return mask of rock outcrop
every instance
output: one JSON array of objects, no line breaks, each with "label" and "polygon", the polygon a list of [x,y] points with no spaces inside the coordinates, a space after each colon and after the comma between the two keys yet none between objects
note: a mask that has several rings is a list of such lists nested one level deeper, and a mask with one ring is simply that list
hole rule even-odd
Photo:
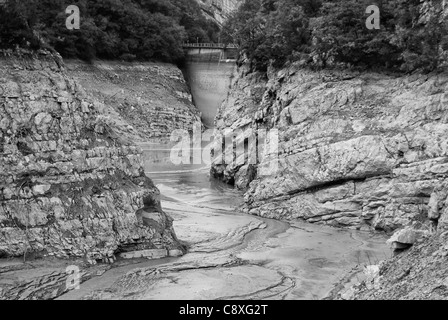
[{"label": "rock outcrop", "polygon": [[[93,265],[80,261],[74,261],[71,259],[55,259],[50,259],[34,260],[33,262],[21,263],[15,259],[15,260],[0,261],[0,300],[52,300],[71,290],[86,281],[103,274],[108,270],[112,268],[112,264],[99,264]],[[78,274],[70,274],[69,270],[73,270],[73,268],[77,268]]]},{"label": "rock outcrop", "polygon": [[342,282],[337,284],[336,289],[331,292],[327,299],[346,300],[444,300],[448,299],[448,266],[447,262],[448,250],[448,232],[445,227],[439,229],[436,234],[430,236],[428,235],[417,240],[411,248],[386,261],[382,261],[379,265],[369,266],[376,269],[376,273],[359,282],[366,274],[365,269],[362,273],[357,269],[350,271]]},{"label": "rock outcrop", "polygon": [[219,24],[222,25],[233,11],[236,10],[243,1],[241,0],[196,0],[199,4],[205,15],[207,17],[215,21]]},{"label": "rock outcrop", "polygon": [[[279,129],[278,168],[269,172],[269,157],[259,158],[256,178],[250,184],[245,196],[245,211],[251,214],[272,218],[289,220],[298,219],[313,223],[367,230],[375,229],[389,231],[410,225],[422,230],[433,231],[436,218],[442,224],[448,206],[445,202],[448,178],[448,75],[444,73],[424,75],[396,76],[372,73],[356,73],[336,71],[311,71],[296,64],[282,70],[271,70],[267,75],[247,72],[245,67],[240,68],[240,74],[216,119],[217,131],[224,135],[226,131],[271,129]],[[255,177],[247,174],[247,165],[214,165],[211,172],[215,175],[243,187]],[[261,168],[268,168],[267,174],[260,175]]]},{"label": "rock outcrop", "polygon": [[143,62],[135,63],[95,61],[89,64],[79,61],[68,60],[66,64],[68,74],[81,84],[86,91],[95,101],[107,106],[101,113],[108,118],[109,122],[113,122],[120,135],[135,142],[145,142],[157,140],[169,140],[171,133],[177,129],[183,129],[191,131],[194,123],[200,122],[201,114],[192,102],[192,97],[181,70],[172,64]]},{"label": "rock outcrop", "polygon": [[434,228],[432,233],[422,231],[417,228],[407,227],[398,231],[387,241],[392,244],[394,249],[398,250],[396,255],[391,259],[379,263],[379,265],[373,266],[377,271],[373,277],[360,281],[360,274],[359,269],[355,269],[348,273],[343,281],[337,284],[327,299],[358,300],[448,300],[448,265],[447,261],[448,253],[448,189],[445,183],[441,188],[437,188],[430,200],[432,208],[437,208],[437,216],[429,216],[434,223]]},{"label": "rock outcrop", "polygon": [[92,263],[98,260],[112,261],[118,252],[158,249],[173,250],[182,249],[176,238],[172,225],[172,219],[163,212],[159,199],[159,191],[144,173],[141,152],[119,134],[124,131],[102,113],[108,108],[86,93],[82,86],[68,75],[59,55],[41,51],[37,53],[4,51],[0,55],[0,257],[23,256],[52,256],[60,258],[81,257]]}]

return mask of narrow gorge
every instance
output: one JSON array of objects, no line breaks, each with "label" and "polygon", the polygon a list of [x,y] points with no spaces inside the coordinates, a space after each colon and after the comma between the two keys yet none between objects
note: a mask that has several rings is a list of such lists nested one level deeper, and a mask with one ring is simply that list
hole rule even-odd
[{"label": "narrow gorge", "polygon": [[[297,222],[288,223],[247,215],[236,210],[243,202],[243,193],[210,177],[207,164],[174,166],[170,161],[171,143],[167,134],[177,129],[187,128],[199,120],[202,114],[215,112],[220,104],[203,104],[199,110],[190,102],[202,97],[192,97],[180,70],[171,65],[155,64],[121,64],[98,62],[89,65],[79,61],[62,61],[59,56],[48,53],[4,52],[1,78],[9,80],[1,84],[5,115],[2,119],[3,145],[3,172],[9,173],[2,188],[2,251],[4,257],[19,257],[2,261],[2,297],[9,299],[41,299],[45,298],[78,299],[131,299],[238,298],[322,298],[344,270],[364,261],[390,255],[381,235],[319,227]],[[202,74],[202,83],[196,83],[195,94],[211,94],[210,90],[235,81],[236,65],[229,74],[229,64],[196,62],[189,63],[190,79]],[[79,290],[68,291],[66,267],[76,266],[80,269],[82,283]],[[161,113],[156,110],[161,103],[172,106],[171,110],[165,107]],[[226,97],[218,94],[215,101]]]},{"label": "narrow gorge", "polygon": [[[176,14],[180,15],[161,38],[151,24],[119,44],[113,32],[100,39],[101,45],[117,45],[123,52],[111,59],[80,59],[75,55],[64,58],[46,43],[41,49],[16,48],[0,49],[0,300],[269,300],[448,299],[448,75],[444,63],[430,71],[401,72],[347,64],[319,65],[316,49],[294,47],[288,58],[278,65],[270,51],[286,56],[287,36],[303,27],[294,24],[293,32],[280,23],[308,14],[315,20],[302,40],[317,43],[308,39],[318,28],[322,14],[332,3],[287,1],[198,0],[195,8],[201,16],[183,15],[185,1],[143,4],[127,3],[132,13],[144,8],[163,25]],[[229,43],[230,21],[238,26],[238,17],[245,21],[231,36],[246,32],[257,45]],[[272,27],[270,18],[281,25],[262,42],[255,33]],[[288,11],[292,16],[279,22],[277,14]],[[425,2],[419,8],[425,18],[425,9],[434,4]],[[448,48],[440,45],[440,57],[447,57]],[[448,5],[443,1],[442,16],[448,17]],[[154,30],[154,34],[139,38],[143,31]],[[136,38],[143,41],[130,53]],[[242,6],[243,19],[235,10]],[[200,36],[210,42],[199,43]]]}]

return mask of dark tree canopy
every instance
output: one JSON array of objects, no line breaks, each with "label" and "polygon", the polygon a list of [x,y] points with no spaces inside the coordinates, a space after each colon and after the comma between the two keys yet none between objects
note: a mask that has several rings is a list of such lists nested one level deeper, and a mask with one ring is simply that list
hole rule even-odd
[{"label": "dark tree canopy", "polygon": [[[0,48],[10,48],[18,45],[35,49],[45,47],[57,50],[64,57],[90,59],[97,57],[102,59],[155,60],[174,62],[183,57],[182,42],[217,42],[220,36],[222,42],[237,43],[250,61],[253,69],[265,71],[268,66],[280,67],[288,61],[301,61],[308,65],[323,67],[337,66],[409,71],[417,70],[432,71],[446,63],[448,52],[448,19],[441,12],[442,0],[431,0],[432,7],[426,7],[418,0],[245,0],[237,11],[227,21],[221,32],[215,23],[205,18],[198,4],[192,0],[0,0]],[[81,12],[81,30],[68,30],[65,26],[66,17],[65,8],[69,5],[77,5]],[[369,4],[377,4],[381,10],[381,29],[367,30],[365,23],[368,16],[366,9]]]},{"label": "dark tree canopy", "polygon": [[[28,47],[35,49],[43,47],[54,48],[64,57],[90,59],[97,57],[105,59],[148,60],[175,61],[183,57],[182,43],[186,41],[217,42],[220,27],[204,17],[198,4],[191,0],[34,0],[6,0],[4,4],[0,6],[0,48],[9,48],[17,46]],[[80,8],[81,21],[80,30],[68,30],[65,26],[67,15],[64,10],[70,5],[76,5]]]},{"label": "dark tree canopy", "polygon": [[[309,65],[324,67],[336,66],[384,69],[398,71],[410,71],[417,70],[430,71],[438,68],[445,61],[448,47],[448,21],[442,10],[442,0],[435,0],[431,2],[433,6],[425,8],[420,0],[388,0],[376,1],[354,0],[246,0],[237,12],[228,20],[223,29],[223,37],[238,44],[251,62],[252,68],[263,71],[270,65],[277,67],[282,65],[287,61],[302,61]],[[369,30],[366,26],[366,20],[370,14],[365,11],[370,4],[376,4],[380,9],[381,28]]]}]

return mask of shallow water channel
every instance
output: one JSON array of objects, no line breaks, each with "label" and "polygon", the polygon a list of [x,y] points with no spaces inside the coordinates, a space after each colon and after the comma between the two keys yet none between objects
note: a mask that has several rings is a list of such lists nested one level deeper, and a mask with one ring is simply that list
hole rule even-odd
[{"label": "shallow water channel", "polygon": [[209,178],[207,167],[189,165],[175,166],[169,163],[169,147],[162,145],[146,145],[146,171],[161,191],[164,210],[174,218],[174,225],[178,238],[189,244],[189,251],[184,257],[154,260],[112,269],[101,276],[84,283],[80,289],[67,294],[61,299],[321,299],[331,290],[333,285],[350,269],[358,264],[372,264],[391,255],[382,235],[350,230],[339,229],[297,222],[288,223],[246,215],[238,212],[242,199],[242,194],[228,186]]}]

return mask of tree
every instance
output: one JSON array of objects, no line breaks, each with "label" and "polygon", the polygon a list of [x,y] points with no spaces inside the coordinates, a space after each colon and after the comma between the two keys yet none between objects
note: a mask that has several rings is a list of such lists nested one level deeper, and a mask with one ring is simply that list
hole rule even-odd
[{"label": "tree", "polygon": [[[410,71],[418,69],[429,71],[439,68],[447,58],[448,37],[447,26],[448,20],[441,9],[442,0],[434,0],[423,5],[420,0],[368,1],[364,0],[246,0],[239,9],[224,26],[223,37],[228,41],[233,41],[240,45],[240,49],[250,61],[253,69],[264,71],[269,65],[280,67],[288,60],[294,61],[298,59],[305,61],[310,65],[326,68],[335,66],[382,69],[398,71]],[[366,29],[366,7],[372,3],[380,7],[380,29]]]},{"label": "tree", "polygon": [[446,59],[446,53],[448,50],[448,22],[444,14],[441,1],[434,1],[432,6],[428,6],[424,8],[416,1],[412,1],[405,9],[403,3],[399,8],[404,14],[404,18],[400,20],[400,24],[395,39],[402,49],[402,56],[404,63],[401,69],[408,72],[418,69],[427,72],[437,69]]},{"label": "tree", "polygon": [[17,45],[35,49],[43,47],[54,47],[63,57],[78,58],[89,60],[96,57],[106,59],[117,59],[160,60],[168,62],[175,62],[183,58],[184,54],[182,47],[183,42],[200,36],[203,41],[216,41],[218,37],[218,26],[204,17],[199,6],[190,0],[73,0],[71,4],[79,6],[81,15],[81,28],[77,30],[67,30],[65,23],[67,16],[65,12],[66,2],[62,0],[6,0],[5,4],[0,6],[0,48],[11,48]]},{"label": "tree", "polygon": [[237,43],[251,62],[251,67],[256,70],[265,71],[270,64],[279,67],[292,57],[294,52],[303,50],[308,44],[310,40],[310,33],[308,27],[309,20],[298,0],[246,0],[240,7],[237,13],[232,16],[224,26],[222,34],[225,40]]},{"label": "tree", "polygon": [[368,67],[373,67],[398,64],[399,55],[398,48],[389,41],[394,31],[393,15],[391,15],[389,7],[384,5],[381,11],[381,26],[380,30],[370,30],[365,27],[365,22],[367,17],[365,12],[366,8],[364,3],[354,0],[327,2],[323,4],[321,16],[314,24],[313,37],[315,42],[314,53],[317,58],[326,67],[327,62],[347,64]]}]

